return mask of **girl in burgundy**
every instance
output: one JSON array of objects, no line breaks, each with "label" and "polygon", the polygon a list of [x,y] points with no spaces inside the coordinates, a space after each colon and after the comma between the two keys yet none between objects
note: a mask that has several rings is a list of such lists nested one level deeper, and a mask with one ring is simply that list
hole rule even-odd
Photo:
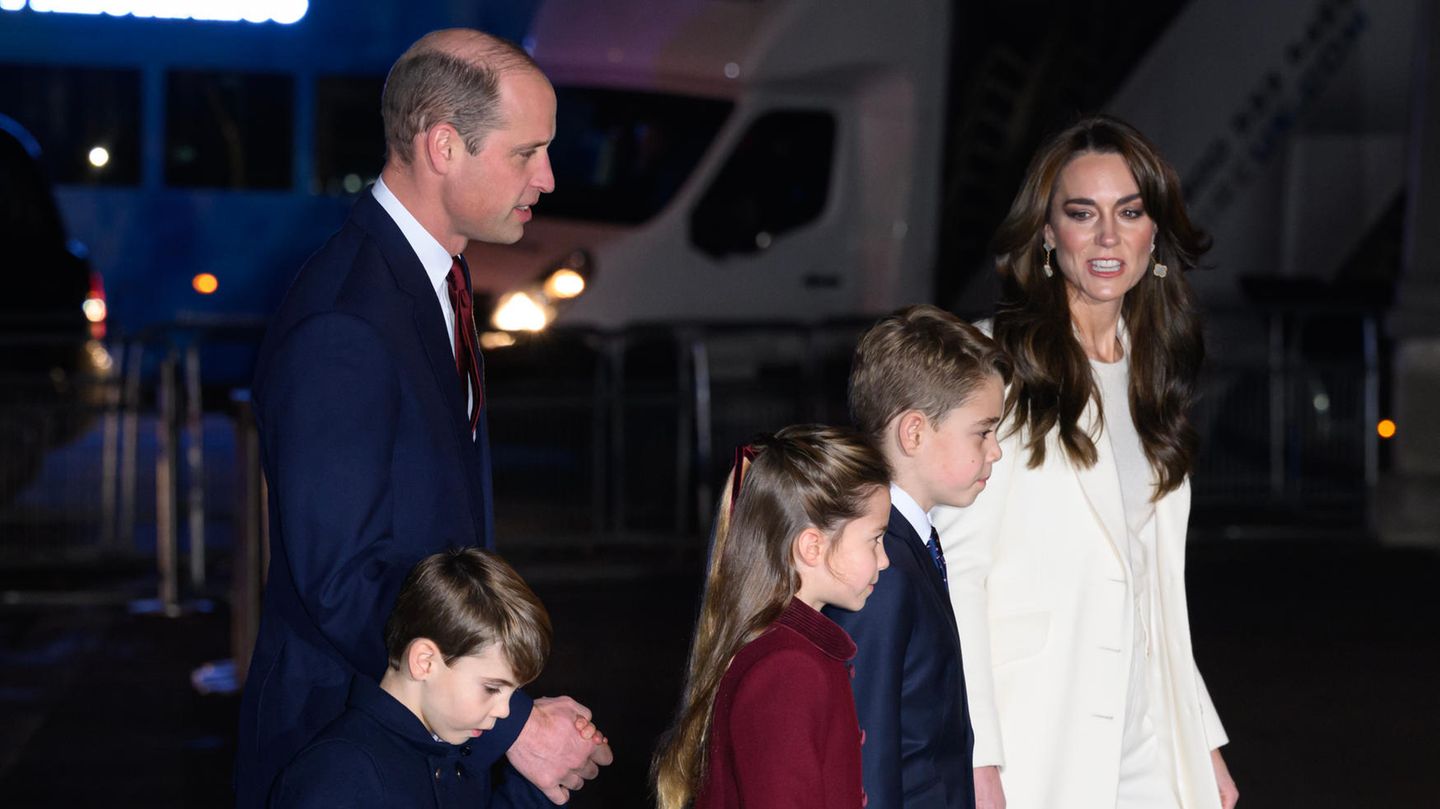
[{"label": "girl in burgundy", "polygon": [[793,426],[741,448],[718,509],[709,568],[680,710],[653,763],[659,809],[730,809],[741,807],[840,809],[865,805],[861,776],[861,736],[850,686],[850,663],[856,647],[844,630],[819,613],[826,604],[858,611],[888,562],[881,543],[889,517],[889,471],[883,458],[862,436],[824,426]]}]

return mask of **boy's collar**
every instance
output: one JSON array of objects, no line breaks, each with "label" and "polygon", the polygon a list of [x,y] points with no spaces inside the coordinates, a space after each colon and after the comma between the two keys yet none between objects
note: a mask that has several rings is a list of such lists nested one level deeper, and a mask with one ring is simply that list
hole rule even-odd
[{"label": "boy's collar", "polygon": [[352,680],[347,705],[364,713],[387,730],[429,755],[462,755],[469,744],[453,745],[436,737],[410,709],[376,683],[363,676],[357,675]]},{"label": "boy's collar", "polygon": [[891,483],[890,490],[892,507],[902,515],[915,531],[916,535],[924,542],[929,539],[932,525],[926,512],[919,505],[912,496],[897,484]]}]

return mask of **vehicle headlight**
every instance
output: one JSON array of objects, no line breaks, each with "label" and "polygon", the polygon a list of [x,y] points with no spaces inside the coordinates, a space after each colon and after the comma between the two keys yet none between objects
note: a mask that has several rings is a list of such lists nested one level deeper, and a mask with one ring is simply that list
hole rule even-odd
[{"label": "vehicle headlight", "polygon": [[[490,319],[491,326],[502,332],[539,332],[548,327],[554,320],[559,310],[585,292],[593,271],[593,263],[585,250],[575,250],[552,265],[532,283],[503,295],[494,309]],[[496,347],[511,344],[496,340],[492,340]]]},{"label": "vehicle headlight", "polygon": [[508,293],[501,298],[492,317],[492,324],[498,329],[505,331],[524,331],[537,332],[543,330],[555,315],[546,302],[531,293],[523,290]]}]

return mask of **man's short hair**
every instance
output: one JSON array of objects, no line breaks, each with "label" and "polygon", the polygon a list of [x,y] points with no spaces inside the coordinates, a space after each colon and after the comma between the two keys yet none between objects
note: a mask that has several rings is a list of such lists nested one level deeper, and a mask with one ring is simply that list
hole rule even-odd
[{"label": "man's short hair", "polygon": [[527,69],[542,73],[528,53],[512,42],[475,31],[476,47],[466,52],[475,58],[466,58],[441,49],[436,42],[445,32],[435,32],[417,41],[393,65],[387,77],[382,94],[382,112],[387,150],[390,156],[408,164],[412,158],[412,142],[417,135],[440,123],[450,123],[461,136],[469,153],[477,154],[486,135],[503,124],[499,101],[500,77],[507,72]]},{"label": "man's short hair", "polygon": [[390,667],[401,668],[408,645],[417,638],[427,638],[437,645],[447,666],[460,657],[477,654],[490,644],[498,644],[521,685],[534,679],[542,670],[550,648],[552,632],[550,618],[540,601],[516,572],[497,556],[476,548],[453,549],[427,557],[417,564],[405,581],[385,627],[385,639]]},{"label": "man's short hair", "polygon": [[1010,360],[980,329],[939,308],[928,305],[909,306],[881,319],[862,336],[855,351],[849,383],[849,406],[852,419],[858,429],[882,446],[886,427],[898,414],[910,410],[922,411],[933,425],[938,425],[951,410],[964,404],[974,391],[994,374],[1007,384],[1011,374]]}]

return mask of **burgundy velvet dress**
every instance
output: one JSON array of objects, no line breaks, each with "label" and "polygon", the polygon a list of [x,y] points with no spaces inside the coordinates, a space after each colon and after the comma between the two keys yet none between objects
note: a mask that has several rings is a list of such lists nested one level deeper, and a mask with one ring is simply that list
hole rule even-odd
[{"label": "burgundy velvet dress", "polygon": [[706,777],[694,804],[695,809],[842,809],[865,806],[861,770],[861,736],[852,694],[850,661],[857,647],[840,626],[794,598],[773,626],[737,653],[720,684],[715,701]]}]

